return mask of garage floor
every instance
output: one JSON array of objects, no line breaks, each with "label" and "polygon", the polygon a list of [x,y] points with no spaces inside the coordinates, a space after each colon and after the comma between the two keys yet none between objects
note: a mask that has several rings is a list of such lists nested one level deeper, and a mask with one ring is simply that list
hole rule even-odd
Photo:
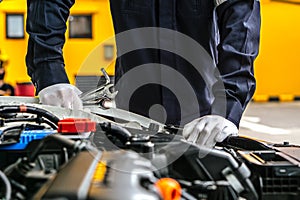
[{"label": "garage floor", "polygon": [[292,144],[296,144],[300,145],[300,101],[296,101],[292,102],[271,102],[263,103],[251,102],[247,108],[242,119],[240,126],[240,135],[244,135],[268,141],[277,143],[288,142]]}]

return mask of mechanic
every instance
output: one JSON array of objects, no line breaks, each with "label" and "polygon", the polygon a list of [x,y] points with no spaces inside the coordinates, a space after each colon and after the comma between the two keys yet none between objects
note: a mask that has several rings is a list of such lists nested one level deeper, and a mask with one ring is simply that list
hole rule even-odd
[{"label": "mechanic", "polygon": [[4,81],[5,75],[5,66],[7,65],[8,61],[8,57],[6,53],[2,50],[0,48],[0,96],[14,96],[14,88],[13,86],[9,84]]},{"label": "mechanic", "polygon": [[[138,49],[132,52],[122,52],[125,47],[121,38],[116,37],[118,56],[115,73],[115,78],[117,90],[128,84],[135,84],[135,78],[126,79],[124,83],[119,84],[120,80],[131,70],[139,66],[151,63],[160,66],[170,66],[181,74],[189,82],[196,94],[198,105],[194,108],[194,102],[185,105],[187,113],[170,89],[161,84],[146,84],[135,91],[130,97],[130,102],[122,102],[123,96],[117,95],[117,106],[145,116],[149,116],[164,123],[176,125],[184,125],[183,134],[189,141],[195,142],[201,145],[212,146],[217,142],[224,140],[228,135],[237,134],[241,117],[255,90],[255,80],[253,70],[253,63],[258,54],[260,29],[260,5],[258,0],[171,0],[167,1],[157,0],[110,0],[111,11],[116,35],[125,31],[145,27],[159,27],[185,34],[201,45],[208,53],[215,62],[224,86],[224,96],[226,97],[225,114],[218,107],[218,102],[215,98],[210,96],[207,83],[191,64],[170,52],[163,49]],[[42,103],[81,109],[82,105],[78,95],[80,91],[74,86],[70,84],[64,68],[64,62],[62,51],[65,40],[66,23],[70,10],[75,0],[32,0],[27,2],[28,6],[27,25],[27,31],[29,35],[28,50],[26,57],[27,69]],[[135,45],[146,38],[141,35],[134,33],[126,37],[126,44]],[[182,46],[176,46],[176,39],[171,37],[158,38],[158,44],[180,48]],[[140,76],[163,77],[156,66],[147,70]],[[164,108],[154,109],[153,113],[149,113],[153,106],[160,105]],[[218,80],[215,85],[219,84]]]}]

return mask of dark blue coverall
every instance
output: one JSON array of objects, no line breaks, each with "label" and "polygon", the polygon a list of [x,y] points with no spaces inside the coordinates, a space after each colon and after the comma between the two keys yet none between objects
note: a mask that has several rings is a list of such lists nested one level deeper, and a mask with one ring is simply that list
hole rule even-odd
[{"label": "dark blue coverall", "polygon": [[[256,0],[147,0],[110,0],[111,11],[113,19],[115,32],[117,34],[127,30],[144,27],[159,27],[177,31],[190,37],[201,45],[214,60],[223,82],[225,89],[224,93],[226,97],[226,112],[224,117],[238,126],[242,115],[255,90],[255,80],[253,70],[253,63],[258,54],[260,27],[260,3]],[[118,58],[116,66],[115,77],[117,83],[123,75],[138,66],[151,63],[157,63],[170,66],[186,78],[192,87],[196,94],[201,112],[189,112],[182,114],[183,110],[175,94],[169,88],[156,84],[148,83],[139,88],[131,95],[128,110],[147,116],[151,106],[157,104],[163,105],[167,114],[166,123],[175,125],[184,124],[198,117],[212,113],[212,107],[214,103],[207,91],[207,85],[201,76],[189,62],[183,58],[168,51],[157,49],[138,49],[123,55],[121,43],[117,39]],[[37,88],[37,92],[50,85],[57,83],[67,83],[68,81],[64,68],[62,49],[64,42],[65,25],[70,8],[75,1],[69,0],[29,0],[28,7],[27,30],[30,36],[27,57],[28,72]],[[122,102],[122,96],[118,96],[119,107],[127,108],[126,102]],[[218,28],[218,41],[212,29],[215,24]],[[132,34],[128,39],[132,44],[137,39],[136,35]],[[149,70],[143,76],[156,76]],[[157,116],[156,120],[165,121]],[[219,114],[217,110],[212,114]],[[160,37],[159,42],[164,41]]]}]

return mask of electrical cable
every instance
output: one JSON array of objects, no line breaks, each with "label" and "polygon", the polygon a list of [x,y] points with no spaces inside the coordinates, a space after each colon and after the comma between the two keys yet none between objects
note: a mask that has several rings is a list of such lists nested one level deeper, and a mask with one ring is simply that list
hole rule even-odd
[{"label": "electrical cable", "polygon": [[17,118],[13,118],[3,119],[4,124],[5,123],[20,122],[35,122],[39,124],[44,123],[45,123],[51,127],[51,128],[56,129],[57,129],[57,125],[56,125],[52,122],[49,120],[45,118],[38,117],[30,118],[23,117],[19,117]]},{"label": "electrical cable", "polygon": [[6,190],[5,197],[6,200],[10,200],[11,199],[12,189],[10,182],[6,175],[0,170],[0,177],[4,183],[5,185]]},{"label": "electrical cable", "polygon": [[5,106],[0,106],[0,113],[29,113],[39,115],[43,117],[44,117],[52,122],[57,125],[60,119],[59,118],[48,111],[46,110],[31,106],[23,105],[3,105]]}]

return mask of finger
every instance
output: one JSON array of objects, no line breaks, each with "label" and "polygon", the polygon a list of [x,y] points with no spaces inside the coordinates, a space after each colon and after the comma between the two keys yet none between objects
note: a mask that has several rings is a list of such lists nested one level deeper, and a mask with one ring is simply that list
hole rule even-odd
[{"label": "finger", "polygon": [[189,138],[193,131],[195,127],[199,120],[197,119],[195,120],[194,120],[191,122],[185,125],[182,133],[183,137],[188,138]]},{"label": "finger", "polygon": [[81,99],[77,96],[75,96],[74,99],[73,109],[79,110],[83,110],[83,105]]},{"label": "finger", "polygon": [[81,110],[83,110],[83,105],[81,101],[80,100],[75,102],[75,106],[74,109]]},{"label": "finger", "polygon": [[182,134],[184,138],[189,138],[191,133],[192,133],[193,129],[193,128],[194,127],[188,125],[184,126],[184,128]]},{"label": "finger", "polygon": [[72,91],[69,89],[65,89],[63,90],[59,90],[59,94],[61,98],[60,100],[61,104],[61,106],[65,108],[72,109],[73,105],[71,104],[73,104],[73,100]]},{"label": "finger", "polygon": [[204,144],[206,146],[214,146],[216,144],[216,140],[215,139],[218,135],[222,133],[223,125],[222,126],[223,122],[224,121],[220,121],[219,118],[217,118],[215,119],[210,121],[205,128],[204,132],[206,132],[206,137],[204,138],[202,138],[202,144]]},{"label": "finger", "polygon": [[192,136],[193,134],[192,142],[195,143],[199,144],[199,141],[201,141],[201,139],[206,133],[203,131],[205,127],[207,122],[204,120],[200,120],[196,125],[194,129],[193,128]]},{"label": "finger", "polygon": [[49,94],[44,94],[46,95],[41,98],[40,99],[41,103],[46,105],[59,106],[60,106],[60,101],[58,97],[57,99],[57,95],[51,93]]},{"label": "finger", "polygon": [[217,143],[218,142],[221,142],[225,140],[229,135],[237,135],[236,131],[231,129],[230,127],[226,127],[222,130],[221,134],[217,135],[215,139]]},{"label": "finger", "polygon": [[196,143],[199,145],[204,145],[206,141],[206,139],[208,136],[208,132],[204,130],[202,130],[198,135],[198,137]]},{"label": "finger", "polygon": [[61,103],[61,107],[65,108],[72,109],[72,101],[68,100],[62,100]]},{"label": "finger", "polygon": [[197,137],[198,137],[197,133],[194,129],[189,135],[187,139],[187,141],[194,143],[197,141]]},{"label": "finger", "polygon": [[211,133],[212,126],[211,123],[206,123],[204,128],[203,129],[199,134],[198,141],[197,139],[197,144],[201,145],[205,145]]},{"label": "finger", "polygon": [[205,141],[204,145],[208,147],[214,147],[216,143],[216,142],[215,138],[220,134],[221,134],[222,131],[221,130],[217,124],[214,124],[214,126],[209,128],[211,128],[209,135],[208,133],[208,136]]}]

